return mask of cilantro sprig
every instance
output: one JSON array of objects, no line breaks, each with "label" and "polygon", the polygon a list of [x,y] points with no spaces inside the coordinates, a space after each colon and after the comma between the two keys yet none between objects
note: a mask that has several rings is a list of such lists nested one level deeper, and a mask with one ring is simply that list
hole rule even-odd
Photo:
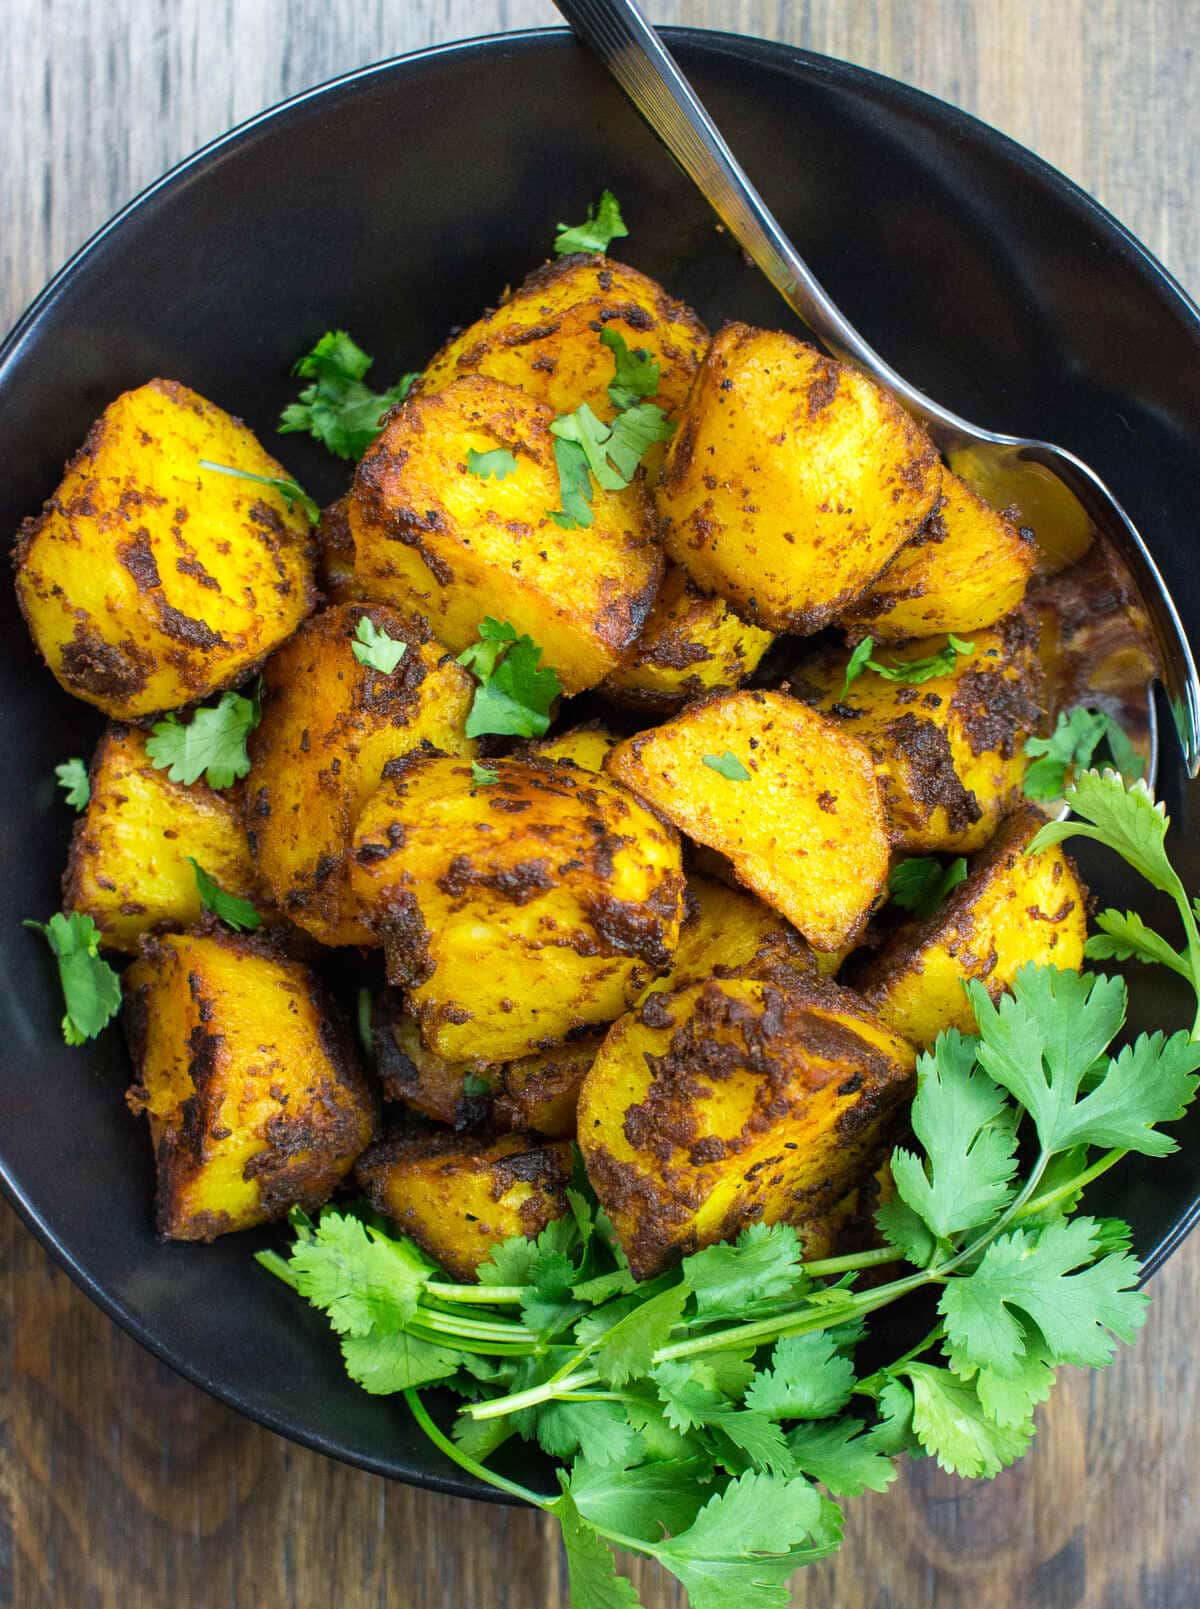
[{"label": "cilantro sprig", "polygon": [[1091,766],[1099,748],[1106,747],[1116,769],[1127,782],[1138,780],[1144,773],[1144,763],[1116,718],[1103,710],[1080,705],[1059,714],[1054,732],[1047,738],[1031,735],[1024,744],[1024,752],[1033,758],[1023,778],[1023,791],[1030,800],[1060,799],[1074,774]]},{"label": "cilantro sprig", "polygon": [[559,223],[554,245],[556,256],[582,252],[606,252],[613,239],[627,237],[629,232],[622,218],[619,204],[610,190],[604,189],[595,207],[589,205],[585,222],[574,226]]},{"label": "cilantro sprig", "polygon": [[68,1045],[76,1046],[98,1035],[118,1011],[121,1004],[121,987],[118,975],[99,955],[100,933],[91,917],[75,912],[65,915],[61,912],[54,914],[46,924],[27,919],[22,925],[43,934],[56,960],[66,1009],[62,1022],[63,1037]]},{"label": "cilantro sprig", "polygon": [[374,362],[343,330],[327,331],[310,351],[295,364],[294,374],[312,382],[300,392],[298,400],[284,408],[278,429],[283,433],[308,433],[342,459],[359,460],[380,434],[382,416],[394,405],[404,400],[419,374],[406,372],[394,386],[377,393],[365,384],[365,377]]},{"label": "cilantro sprig", "polygon": [[[519,634],[511,624],[487,617],[478,624],[478,640],[458,656],[458,662],[470,671],[478,683],[465,728],[468,738],[490,734],[540,738],[550,725],[549,710],[563,689],[553,668],[541,665],[542,649],[527,635]],[[482,786],[496,779],[493,774],[485,780],[473,771],[473,780]]]},{"label": "cilantro sprig", "polygon": [[390,635],[386,628],[378,628],[367,614],[358,619],[351,645],[355,658],[366,667],[384,675],[392,675],[407,651],[407,643]]},{"label": "cilantro sprig", "polygon": [[891,871],[888,885],[891,902],[922,919],[929,917],[938,909],[948,894],[968,876],[968,868],[966,858],[959,856],[946,865],[935,856],[923,857],[909,857],[898,862]]},{"label": "cilantro sprig", "polygon": [[155,724],[145,746],[153,767],[167,770],[170,781],[192,785],[203,775],[211,788],[224,789],[249,773],[250,763],[246,741],[261,717],[259,696],[247,697],[232,691],[223,694],[217,705],[198,708],[186,723],[174,711]]},{"label": "cilantro sprig", "polygon": [[78,812],[82,812],[87,806],[90,800],[90,780],[87,764],[80,758],[74,757],[54,767],[58,786],[63,790],[66,803],[71,806]]},{"label": "cilantro sprig", "polygon": [[254,931],[262,924],[262,917],[251,901],[228,893],[200,864],[194,857],[186,857],[193,868],[196,883],[203,907],[236,931]]},{"label": "cilantro sprig", "polygon": [[953,634],[949,634],[945,646],[932,655],[917,659],[895,661],[888,665],[873,658],[874,640],[869,634],[857,644],[847,663],[840,697],[844,700],[854,682],[868,669],[888,681],[917,685],[952,672],[957,658],[974,652],[974,644],[962,640]]}]

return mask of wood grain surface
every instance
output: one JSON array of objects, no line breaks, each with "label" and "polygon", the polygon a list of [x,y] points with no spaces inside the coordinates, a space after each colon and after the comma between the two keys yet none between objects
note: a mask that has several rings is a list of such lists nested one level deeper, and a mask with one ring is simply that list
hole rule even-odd
[{"label": "wood grain surface", "polygon": [[[321,1460],[239,1418],[163,1369],[91,1306],[51,1264],[5,1206],[0,1213],[0,1605],[29,1609],[383,1609],[566,1609],[566,1577],[549,1526],[538,1516],[433,1497]],[[1099,1376],[1065,1371],[1030,1458],[991,1483],[965,1483],[914,1464],[887,1495],[850,1502],[844,1552],[796,1579],[793,1603],[815,1609],[1190,1609],[1200,1603],[1200,1496],[1196,1452],[1200,1236],[1153,1282],[1153,1313],[1139,1345]],[[0,17],[0,327],[6,327],[61,261],[122,203],[181,156],[261,108],[333,74],[432,42],[555,21],[547,0],[2,0]],[[682,0],[649,6],[654,19],[768,35],[877,68],[965,106],[1032,147],[1095,193],[1192,288],[1200,291],[1200,78],[1194,52],[1200,0]],[[667,1581],[632,1567],[648,1609],[677,1609],[682,1597]]]}]

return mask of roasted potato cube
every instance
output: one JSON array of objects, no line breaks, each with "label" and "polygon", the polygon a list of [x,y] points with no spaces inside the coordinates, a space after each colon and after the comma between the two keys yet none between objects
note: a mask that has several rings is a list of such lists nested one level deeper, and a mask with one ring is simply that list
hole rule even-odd
[{"label": "roasted potato cube", "polygon": [[628,662],[605,679],[602,690],[607,696],[629,707],[653,713],[668,713],[716,688],[735,688],[754,672],[773,639],[771,634],[742,621],[721,598],[702,594],[679,566],[669,566],[650,615]]},{"label": "roasted potato cube", "polygon": [[24,522],[16,549],[18,599],[35,643],[65,690],[118,718],[129,719],[177,707],[238,683],[294,630],[315,604],[314,544],[307,517],[272,487],[200,467],[202,459],[270,478],[286,474],[242,423],[176,382],[157,379],[118,397],[96,422],[41,515]]},{"label": "roasted potato cube", "polygon": [[715,976],[732,976],[759,963],[774,962],[794,967],[804,974],[815,973],[814,953],[793,927],[776,912],[753,895],[695,874],[688,877],[684,920],[670,972],[650,985],[650,990],[668,991]]},{"label": "roasted potato cube", "polygon": [[203,1241],[280,1218],[295,1204],[313,1210],[324,1202],[375,1134],[376,1105],[358,1067],[350,1035],[306,966],[276,957],[262,941],[216,934],[182,935],[145,940],[142,954],[124,974],[125,1020],[135,1077],[129,1104],[149,1118],[157,1169],[157,1229],[168,1239]]},{"label": "roasted potato cube", "polygon": [[399,990],[385,989],[377,999],[373,1015],[373,1037],[377,1067],[385,1098],[402,1102],[422,1115],[460,1130],[487,1124],[503,1130],[528,1130],[555,1138],[573,1136],[578,1089],[593,1060],[604,1029],[585,1033],[561,1045],[498,1066],[479,1061],[450,1061],[424,1048],[416,1021],[404,1011]]},{"label": "roasted potato cube", "polygon": [[85,813],[76,822],[64,885],[65,909],[89,915],[99,927],[105,947],[136,952],[142,934],[190,927],[201,920],[203,908],[190,856],[231,895],[254,900],[258,890],[237,792],[212,790],[201,780],[189,787],[173,782],[147,759],[145,733],[117,725],[108,727],[93,756],[90,769],[91,797]]},{"label": "roasted potato cube", "polygon": [[891,1114],[910,1094],[914,1053],[847,992],[830,983],[777,985],[742,977],[689,985],[668,995],[654,993],[612,1027],[580,1092],[577,1135],[589,1177],[638,1278],[655,1275],[677,1257],[735,1235],[750,1222],[808,1221],[828,1210],[868,1171],[889,1135]]},{"label": "roasted potato cube", "polygon": [[[817,706],[840,720],[874,754],[889,827],[901,852],[969,852],[982,846],[1021,799],[1021,786],[1028,763],[1023,743],[1040,725],[1042,682],[1035,623],[1019,613],[994,628],[972,633],[973,652],[956,656],[951,672],[916,685],[894,682],[866,669],[843,697],[847,652],[835,649],[806,664],[793,681],[794,690],[815,689]],[[886,664],[923,659],[947,647],[945,637],[913,642],[881,656]]]},{"label": "roasted potato cube", "polygon": [[[538,644],[568,694],[594,685],[620,664],[645,623],[664,567],[646,494],[639,479],[618,492],[595,486],[588,529],[563,529],[551,516],[563,503],[551,434],[554,410],[502,382],[476,376],[457,381],[439,394],[412,399],[393,413],[383,433],[359,465],[347,505],[358,574],[367,594],[426,614],[438,638],[457,653],[475,641],[480,620],[488,616],[507,621]],[[469,454],[507,448],[518,466],[502,478],[469,471]]]},{"label": "roasted potato cube", "polygon": [[883,642],[948,632],[963,635],[990,626],[1019,607],[1038,557],[1033,534],[997,512],[949,470],[943,470],[941,501],[914,538],[902,548],[884,572],[843,618],[856,635],[870,634]]},{"label": "roasted potato cube", "polygon": [[528,754],[552,760],[559,759],[568,761],[582,769],[594,773],[602,772],[605,757],[618,740],[598,722],[591,722],[528,745]]},{"label": "roasted potato cube", "polygon": [[473,1281],[478,1267],[503,1240],[522,1234],[532,1238],[567,1210],[566,1188],[572,1173],[571,1146],[565,1142],[547,1143],[528,1135],[505,1134],[489,1142],[441,1131],[415,1130],[376,1145],[360,1158],[355,1176],[377,1209],[392,1219],[456,1280]]},{"label": "roasted potato cube", "polygon": [[[463,734],[475,687],[470,675],[430,637],[424,623],[385,605],[341,604],[315,616],[266,664],[261,722],[249,741],[251,769],[246,785],[247,821],[258,866],[278,905],[325,945],[374,944],[378,940],[356,915],[345,860],[360,810],[394,761],[422,745],[470,756],[476,745]],[[393,672],[386,674],[361,663],[355,652],[356,633],[363,622],[408,646]]]},{"label": "roasted potato cube", "polygon": [[669,413],[683,405],[709,337],[696,315],[641,272],[600,254],[574,254],[541,266],[494,310],[453,337],[432,360],[414,389],[418,394],[433,394],[462,376],[480,374],[518,387],[557,413],[570,412],[586,401],[601,420],[610,420],[615,410],[606,390],[614,374],[613,353],[599,340],[602,329],[617,330],[631,350],[646,350],[660,367],[656,403]]},{"label": "roasted potato cube", "polygon": [[329,603],[362,601],[366,595],[355,569],[355,549],[349,526],[346,497],[342,497],[322,510],[315,536],[318,552],[318,580],[322,594]]},{"label": "roasted potato cube", "polygon": [[669,450],[655,495],[668,553],[702,589],[725,597],[745,619],[770,631],[810,634],[842,615],[924,523],[939,497],[942,470],[936,451],[922,429],[863,373],[835,362],[790,335],[728,324],[713,339]]},{"label": "roasted potato cube", "polygon": [[352,884],[362,912],[386,945],[390,981],[403,987],[426,1046],[449,1059],[499,1062],[558,1043],[576,1030],[615,1019],[670,959],[677,941],[684,897],[678,836],[613,781],[561,762],[515,758],[490,761],[498,782],[474,787],[470,765],[451,758],[417,756],[381,785],[361,813],[354,842]]},{"label": "roasted potato cube", "polygon": [[984,982],[993,999],[1003,993],[1020,967],[1033,961],[1067,970],[1080,967],[1086,935],[1087,892],[1070,857],[1056,846],[1030,857],[1027,847],[1045,820],[1035,809],[1027,808],[1009,818],[988,846],[972,860],[968,878],[952,891],[932,918],[903,924],[857,972],[855,982],[878,1017],[920,1049],[930,1045],[941,1030],[953,1026],[972,1033],[977,1024],[962,982],[972,977]]},{"label": "roasted potato cube", "polygon": [[607,770],[690,837],[726,855],[738,879],[789,920],[816,949],[834,950],[856,937],[887,877],[890,849],[871,752],[840,725],[783,693],[755,691],[713,695],[690,706],[671,721],[618,744],[606,761]]}]

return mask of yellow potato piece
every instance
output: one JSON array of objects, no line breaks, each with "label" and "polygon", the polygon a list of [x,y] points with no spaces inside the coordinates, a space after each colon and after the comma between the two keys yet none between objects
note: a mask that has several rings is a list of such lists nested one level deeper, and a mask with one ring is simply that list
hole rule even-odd
[{"label": "yellow potato piece", "polygon": [[1071,859],[1057,845],[1030,857],[1027,848],[1046,818],[1028,807],[1008,820],[990,844],[972,860],[968,879],[955,888],[931,918],[904,924],[859,972],[854,981],[883,1022],[921,1049],[929,1046],[943,1029],[954,1026],[968,1033],[975,1031],[975,1018],[962,982],[972,977],[983,982],[994,999],[1004,992],[1021,966],[1033,962],[1070,970],[1080,968],[1086,936],[1088,894]]},{"label": "yellow potato piece", "polygon": [[125,1021],[136,1080],[129,1093],[130,1105],[149,1119],[157,1171],[157,1228],[166,1239],[203,1241],[281,1218],[295,1204],[312,1211],[325,1201],[375,1133],[376,1106],[358,1068],[352,1040],[309,969],[277,957],[262,941],[214,934],[148,939],[142,955],[124,974]]},{"label": "yellow potato piece", "polygon": [[490,786],[473,786],[470,765],[450,758],[414,756],[370,798],[360,817],[354,839],[352,885],[361,909],[385,944],[390,981],[401,986],[428,1048],[451,1060],[505,1061],[559,1043],[576,1030],[615,1019],[656,973],[666,968],[677,943],[684,896],[678,836],[607,776],[593,776],[563,762],[514,758],[489,761],[499,780]]},{"label": "yellow potato piece", "polygon": [[598,722],[591,722],[528,745],[528,754],[542,758],[567,760],[584,770],[594,773],[602,772],[605,757],[618,740]]},{"label": "yellow potato piece", "polygon": [[547,1143],[528,1135],[507,1134],[488,1142],[443,1131],[417,1130],[378,1144],[359,1160],[355,1176],[377,1209],[389,1217],[456,1280],[473,1281],[478,1267],[505,1240],[519,1234],[532,1238],[567,1210],[566,1188],[572,1173],[571,1147],[565,1143]]},{"label": "yellow potato piece", "polygon": [[601,254],[571,254],[536,269],[500,306],[454,336],[431,361],[413,391],[430,395],[465,375],[480,374],[518,387],[557,413],[567,413],[586,401],[601,420],[611,419],[615,410],[606,390],[614,374],[613,352],[600,341],[600,332],[608,327],[621,334],[630,350],[645,350],[659,364],[659,384],[653,400],[668,413],[683,405],[707,342],[707,332],[694,313],[642,273]]},{"label": "yellow potato piece", "polygon": [[634,709],[666,714],[716,688],[735,688],[754,672],[774,639],[770,633],[743,622],[721,598],[702,594],[680,566],[670,566],[645,626],[628,663],[607,677],[602,689],[611,698]]},{"label": "yellow potato piece", "polygon": [[314,543],[307,516],[270,487],[201,468],[201,458],[271,478],[287,474],[242,423],[176,382],[157,379],[118,397],[99,418],[40,516],[24,522],[16,550],[18,599],[36,645],[64,689],[120,719],[173,709],[243,681],[256,664],[290,635],[315,604]]},{"label": "yellow potato piece", "polygon": [[[425,623],[386,605],[340,604],[313,617],[265,666],[262,720],[248,743],[252,769],[246,781],[247,820],[258,867],[280,908],[324,945],[373,944],[378,942],[356,912],[344,863],[358,815],[391,763],[423,745],[454,754],[473,755],[476,746],[463,732],[474,694],[474,680],[430,637]],[[360,662],[353,649],[362,620],[408,647],[393,672],[386,674]]]},{"label": "yellow potato piece", "polygon": [[858,634],[871,634],[879,641],[894,641],[946,632],[962,635],[991,625],[1019,607],[1038,558],[1033,534],[998,513],[949,470],[943,470],[941,501],[914,538],[901,549],[887,569],[847,613],[843,621]]},{"label": "yellow potato piece", "polygon": [[193,926],[204,914],[191,857],[228,893],[254,902],[260,895],[241,814],[240,789],[213,791],[202,779],[189,787],[170,781],[166,770],[155,769],[146,756],[146,734],[133,728],[110,726],[102,737],[90,765],[91,798],[85,812],[76,823],[64,885],[64,908],[93,918],[107,948],[136,952],[141,935]]},{"label": "yellow potato piece", "polygon": [[[892,681],[866,669],[843,696],[848,650],[830,650],[803,665],[791,683],[797,692],[811,691],[818,707],[841,721],[874,755],[889,824],[898,852],[972,852],[988,841],[1004,816],[1019,803],[1028,760],[1023,746],[1042,721],[1042,679],[1036,622],[1020,613],[997,626],[972,633],[973,652],[956,656],[951,672],[914,685]],[[939,636],[880,651],[876,656],[885,666],[926,658],[946,648],[947,638]]]},{"label": "yellow potato piece", "polygon": [[797,968],[803,975],[815,973],[814,953],[791,925],[754,895],[693,873],[687,881],[686,913],[669,973],[649,985],[652,991],[672,990],[716,975],[729,976],[756,963],[776,962]]},{"label": "yellow potato piece", "polygon": [[[438,638],[457,654],[475,641],[480,620],[488,616],[506,621],[537,643],[568,694],[593,686],[622,662],[645,622],[661,578],[663,562],[641,477],[619,492],[594,486],[591,524],[587,529],[564,529],[550,516],[562,506],[552,433],[553,410],[498,380],[476,376],[456,381],[439,394],[412,399],[392,414],[383,433],[361,462],[349,497],[348,515],[359,578],[366,594],[427,615]],[[506,448],[516,459],[516,470],[499,479],[468,470],[470,450],[482,453]]]},{"label": "yellow potato piece", "polygon": [[832,984],[780,986],[740,977],[690,985],[668,995],[655,993],[612,1027],[580,1092],[577,1135],[589,1178],[639,1279],[652,1276],[681,1255],[734,1236],[750,1222],[807,1222],[831,1209],[870,1168],[890,1135],[892,1115],[911,1094],[913,1051],[867,1012],[856,997]]},{"label": "yellow potato piece", "polygon": [[924,523],[939,499],[942,470],[936,452],[922,429],[862,373],[835,362],[792,336],[730,323],[715,335],[673,439],[655,495],[669,557],[687,569],[702,591],[720,594],[747,620],[770,631],[810,634],[842,615]]},{"label": "yellow potato piece", "polygon": [[[606,761],[608,771],[691,838],[727,856],[738,879],[789,920],[816,950],[835,950],[857,937],[887,878],[890,848],[871,752],[842,726],[783,693],[745,691],[714,696],[691,705],[672,720],[619,744]],[[723,762],[727,752],[749,776],[733,781],[705,761]]]}]

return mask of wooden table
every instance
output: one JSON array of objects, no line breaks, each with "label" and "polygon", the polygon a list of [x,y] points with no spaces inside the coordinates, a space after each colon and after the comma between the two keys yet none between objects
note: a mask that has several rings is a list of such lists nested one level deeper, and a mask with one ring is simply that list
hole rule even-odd
[{"label": "wooden table", "polygon": [[[566,1609],[566,1577],[548,1525],[538,1516],[431,1497],[322,1460],[240,1419],[162,1368],[85,1301],[4,1207],[0,1207],[0,1383],[4,1405],[0,1475],[0,1605],[28,1609],[368,1609]],[[1193,1609],[1200,1601],[1196,1308],[1200,1295],[1200,1236],[1153,1282],[1154,1310],[1139,1346],[1099,1376],[1064,1372],[1031,1457],[990,1484],[968,1484],[915,1464],[887,1495],[851,1502],[843,1554],[798,1578],[793,1602],[811,1609]],[[554,21],[545,0],[9,0],[0,9],[0,326],[6,326],[72,249],[134,192],[205,140],[282,97],[354,66],[441,40]],[[684,0],[658,4],[653,18],[771,35],[883,70],[969,108],[1034,148],[1098,195],[1191,287],[1200,290],[1200,78],[1194,64],[1195,0]],[[634,1570],[647,1609],[677,1607],[682,1598],[662,1577]]]}]

